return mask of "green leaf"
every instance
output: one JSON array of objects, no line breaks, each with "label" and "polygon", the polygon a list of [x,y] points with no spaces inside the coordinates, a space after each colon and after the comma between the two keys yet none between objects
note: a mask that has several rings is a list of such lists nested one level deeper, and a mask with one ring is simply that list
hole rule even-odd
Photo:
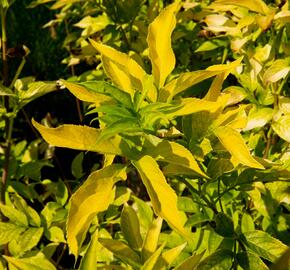
[{"label": "green leaf", "polygon": [[173,269],[176,270],[187,270],[192,269],[192,270],[196,269],[196,267],[199,263],[203,256],[204,252],[200,254],[195,254],[191,256],[184,261],[175,268]]},{"label": "green leaf", "polygon": [[220,126],[213,130],[213,131],[216,136],[217,136],[221,143],[239,163],[253,168],[264,169],[264,167],[252,157],[242,137],[239,132],[232,128],[227,126]]},{"label": "green leaf", "polygon": [[149,227],[145,238],[143,244],[142,249],[142,253],[141,251],[143,261],[147,260],[152,254],[156,251],[160,234],[163,220],[159,217],[157,217],[157,218],[153,220]]},{"label": "green leaf", "polygon": [[44,254],[40,252],[36,255],[31,257],[22,258],[18,258],[6,256],[3,256],[8,263],[16,267],[17,269],[22,270],[56,270],[55,266],[43,255]]},{"label": "green leaf", "polygon": [[269,270],[269,269],[266,265],[260,258],[260,257],[252,253],[248,252],[241,252],[237,254],[237,260],[239,264],[242,268],[244,270]]},{"label": "green leaf", "polygon": [[66,241],[64,237],[64,233],[62,229],[56,226],[51,226],[47,231],[45,235],[50,241],[57,243],[66,243]]},{"label": "green leaf", "polygon": [[7,217],[10,221],[11,222],[19,226],[26,227],[28,227],[28,221],[26,215],[18,210],[11,206],[0,204],[0,209],[3,215]]},{"label": "green leaf", "polygon": [[107,96],[106,95],[101,93],[95,92],[77,83],[68,82],[64,80],[60,80],[60,81],[74,96],[83,101],[88,102],[94,103],[98,105],[110,103],[112,102],[112,98]]},{"label": "green leaf", "polygon": [[171,46],[171,35],[175,27],[176,23],[175,13],[179,10],[179,3],[175,2],[167,7],[163,10],[161,12],[149,26],[148,31],[147,41],[149,49],[149,57],[151,61],[152,67],[152,71],[154,78],[155,84],[160,88],[163,86],[167,77],[175,67],[175,58],[174,53]]},{"label": "green leaf", "polygon": [[103,94],[112,98],[117,102],[122,104],[128,108],[133,108],[133,105],[130,94],[127,93],[108,83],[103,81],[87,81],[79,84],[84,87],[88,90],[96,93]]},{"label": "green leaf", "polygon": [[56,83],[54,82],[33,82],[28,85],[28,89],[26,90],[19,90],[17,94],[19,99],[20,107],[22,107],[29,103],[30,102],[44,95],[53,91],[57,90]]},{"label": "green leaf", "polygon": [[247,213],[243,213],[242,219],[241,222],[241,229],[243,233],[247,232],[248,231],[254,231],[255,229],[255,225],[251,215]]},{"label": "green leaf", "polygon": [[121,214],[121,229],[123,233],[125,238],[132,249],[140,249],[142,246],[142,240],[140,232],[140,226],[139,222],[138,217],[134,209],[130,206],[126,204],[125,204],[123,208],[123,210]]},{"label": "green leaf", "polygon": [[196,268],[196,270],[220,270],[231,269],[232,266],[233,254],[230,250],[221,249],[210,255],[200,262]]},{"label": "green leaf", "polygon": [[18,226],[12,223],[2,222],[0,222],[0,245],[6,244],[7,243],[14,239],[17,239],[21,233],[25,231],[28,228]]},{"label": "green leaf", "polygon": [[232,219],[227,215],[223,213],[218,213],[215,217],[215,229],[214,227],[215,232],[224,237],[228,237],[233,238],[234,236],[234,225]]},{"label": "green leaf", "polygon": [[107,140],[103,140],[100,144],[96,143],[101,133],[101,131],[97,129],[86,126],[68,125],[63,125],[56,128],[49,128],[39,124],[36,121],[32,120],[32,123],[42,136],[49,144],[60,147],[64,147],[79,150],[84,150],[96,152],[120,155],[122,152],[120,148],[121,141],[121,137],[115,137]]},{"label": "green leaf", "polygon": [[185,214],[177,209],[177,196],[173,189],[167,184],[165,177],[159,167],[156,161],[151,157],[146,155],[136,161],[132,162],[137,169],[146,188],[152,203],[154,211],[157,215],[165,219],[171,227],[184,236],[189,238],[190,233],[183,227],[186,221],[186,217]]},{"label": "green leaf", "polygon": [[15,95],[11,89],[7,87],[2,84],[0,84],[0,96],[4,96],[17,97],[16,94]]},{"label": "green leaf", "polygon": [[99,239],[100,243],[109,250],[117,257],[123,261],[134,267],[136,267],[139,269],[141,266],[141,262],[139,257],[137,253],[136,253],[130,248],[127,245],[120,241],[111,239]]},{"label": "green leaf", "polygon": [[70,206],[67,222],[67,241],[72,253],[77,256],[81,245],[84,240],[87,231],[95,215],[99,212],[105,211],[113,198],[114,192],[113,187],[116,181],[126,179],[126,174],[124,165],[114,164],[92,173],[84,183],[72,196],[70,200],[71,205]]},{"label": "green leaf", "polygon": [[99,248],[100,248],[98,240],[98,231],[96,231],[92,236],[88,247],[81,261],[80,265],[79,270],[83,270],[96,269],[97,263],[97,252],[99,252]]},{"label": "green leaf", "polygon": [[162,141],[162,142],[158,144],[155,148],[150,147],[147,154],[151,156],[157,160],[158,161],[162,161],[169,162],[167,163],[178,165],[187,168],[200,175],[206,178],[208,178],[206,174],[201,170],[198,164],[193,156],[190,151],[183,146],[183,145],[173,142],[165,140]]},{"label": "green leaf", "polygon": [[259,230],[254,230],[256,231],[245,232],[243,235],[242,241],[246,244],[245,245],[257,255],[272,262],[276,261],[287,249],[287,246],[277,239],[274,238],[267,233]]}]

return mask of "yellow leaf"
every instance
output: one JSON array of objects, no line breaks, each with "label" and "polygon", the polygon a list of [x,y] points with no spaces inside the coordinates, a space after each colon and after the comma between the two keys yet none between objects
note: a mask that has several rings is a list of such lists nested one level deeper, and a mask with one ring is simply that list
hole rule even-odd
[{"label": "yellow leaf", "polygon": [[113,187],[116,181],[126,179],[125,166],[118,164],[114,164],[92,173],[84,183],[72,196],[70,200],[70,207],[67,222],[67,239],[71,252],[76,256],[78,255],[80,246],[84,240],[92,220],[98,212],[101,212],[106,210],[111,202],[114,192]]},{"label": "yellow leaf", "polygon": [[97,129],[86,126],[74,125],[63,125],[56,128],[49,128],[42,125],[33,120],[32,121],[33,125],[40,133],[45,141],[50,144],[54,146],[69,148],[79,150],[84,150],[102,153],[107,154],[111,154],[120,155],[122,152],[120,148],[121,142],[121,138],[117,136],[106,140],[104,140],[100,143],[96,143],[101,133],[101,131]]},{"label": "yellow leaf", "polygon": [[232,128],[228,126],[220,126],[213,130],[214,133],[218,138],[221,143],[225,148],[238,162],[242,164],[253,168],[264,169],[263,165],[262,165],[252,157],[242,137],[239,132]]},{"label": "yellow leaf", "polygon": [[91,44],[101,53],[103,62],[104,68],[107,74],[111,79],[119,88],[128,93],[133,97],[134,93],[135,93],[135,89],[142,90],[143,88],[143,79],[147,74],[138,63],[127,55],[111,47],[104,45],[93,40],[90,40]]},{"label": "yellow leaf", "polygon": [[240,58],[231,63],[227,64],[215,65],[209,67],[205,70],[200,70],[191,72],[187,72],[182,74],[177,78],[171,81],[162,88],[159,99],[161,101],[169,101],[176,95],[182,92],[188,88],[202,81],[210,78],[219,74],[225,73],[226,75],[232,71],[241,64],[242,58],[241,56]]},{"label": "yellow leaf", "polygon": [[267,15],[269,12],[270,14],[270,10],[269,8],[264,1],[260,0],[217,0],[213,3],[217,4],[228,5],[232,5],[246,8],[250,10],[255,12],[260,13]]},{"label": "yellow leaf", "polygon": [[175,13],[179,10],[179,3],[175,2],[164,9],[155,19],[149,26],[148,31],[147,41],[149,49],[149,57],[151,61],[152,65],[152,71],[154,78],[155,83],[159,89],[163,86],[168,75],[171,73],[175,66],[175,56],[171,46],[171,35],[175,27],[176,23]]},{"label": "yellow leaf", "polygon": [[222,73],[218,75],[217,75],[213,81],[209,90],[204,98],[204,100],[213,101],[217,101],[218,98],[221,93],[222,86],[223,82],[228,74]]},{"label": "yellow leaf", "polygon": [[68,81],[62,80],[61,81],[61,82],[74,96],[83,101],[88,102],[94,103],[97,105],[105,104],[110,103],[112,102],[112,98],[102,94],[90,91],[86,88],[76,83],[66,82]]},{"label": "yellow leaf", "polygon": [[168,117],[174,117],[188,115],[198,112],[205,111],[211,112],[215,112],[222,108],[224,102],[215,102],[203,100],[196,98],[185,98],[181,100],[180,105],[180,109],[174,112],[170,113],[167,114]]},{"label": "yellow leaf", "polygon": [[186,217],[184,213],[178,210],[177,205],[177,196],[174,190],[170,187],[165,178],[156,161],[151,157],[146,155],[136,161],[132,162],[137,169],[146,188],[152,203],[153,209],[155,214],[165,219],[170,226],[179,233],[185,237],[190,238],[190,233],[183,227],[186,221]]},{"label": "yellow leaf", "polygon": [[155,149],[151,148],[149,153],[148,154],[155,158],[157,160],[168,162],[168,163],[182,166],[191,170],[201,176],[208,178],[206,174],[200,169],[198,164],[194,158],[191,152],[182,145],[177,143],[164,140],[162,142],[157,145]]}]

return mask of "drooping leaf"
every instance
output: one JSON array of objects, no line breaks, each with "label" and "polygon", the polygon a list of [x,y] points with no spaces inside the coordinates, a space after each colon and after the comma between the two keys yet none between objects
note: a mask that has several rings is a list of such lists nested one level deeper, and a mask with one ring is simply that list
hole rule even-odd
[{"label": "drooping leaf", "polygon": [[113,186],[116,181],[126,179],[125,166],[118,164],[114,164],[100,170],[93,172],[80,188],[73,194],[70,200],[71,205],[70,206],[67,222],[67,241],[72,253],[76,256],[78,255],[79,249],[85,237],[87,230],[88,230],[92,220],[97,213],[104,211],[108,208],[114,194]]},{"label": "drooping leaf", "polygon": [[248,247],[253,253],[259,256],[272,262],[276,261],[287,249],[288,247],[279,240],[274,238],[267,233],[263,231],[257,230],[253,231],[249,231],[244,233],[244,238],[243,236],[242,240]]},{"label": "drooping leaf", "polygon": [[196,270],[220,270],[231,269],[232,265],[233,253],[229,250],[224,249],[220,249],[206,258],[200,262],[196,268]]},{"label": "drooping leaf", "polygon": [[140,226],[137,214],[136,213],[132,207],[126,204],[125,204],[123,208],[123,210],[121,214],[121,228],[124,235],[129,245],[132,249],[140,249],[142,246],[142,240],[140,232]]},{"label": "drooping leaf", "polygon": [[35,255],[36,256],[22,258],[18,258],[6,256],[3,256],[8,263],[16,267],[17,269],[22,270],[56,270],[55,266],[45,257],[43,253],[40,252]]},{"label": "drooping leaf", "polygon": [[157,145],[154,149],[150,148],[148,155],[150,155],[156,159],[157,160],[168,162],[168,163],[178,165],[187,168],[200,175],[207,178],[206,174],[202,171],[190,151],[180,144],[174,142],[166,141],[168,140],[163,140],[162,142]]},{"label": "drooping leaf", "polygon": [[85,270],[92,269],[96,269],[97,263],[97,252],[99,251],[98,232],[97,230],[92,236],[89,246],[86,251],[81,261],[80,267],[79,270]]},{"label": "drooping leaf", "polygon": [[32,119],[32,123],[42,136],[49,144],[60,147],[64,147],[79,150],[84,150],[96,152],[120,155],[122,152],[120,148],[121,141],[121,137],[116,137],[104,140],[100,143],[96,143],[101,133],[100,130],[86,126],[68,125],[63,125],[56,128],[49,128],[41,125]]},{"label": "drooping leaf", "polygon": [[242,137],[239,132],[232,128],[227,126],[221,126],[216,128],[213,132],[217,136],[221,143],[232,156],[239,162],[244,165],[254,168],[263,169],[264,167],[252,157]]},{"label": "drooping leaf", "polygon": [[149,227],[145,238],[143,242],[142,251],[142,258],[144,262],[146,260],[156,251],[160,234],[163,220],[159,217],[157,217],[157,218],[153,220]]},{"label": "drooping leaf", "polygon": [[159,216],[165,219],[171,227],[184,236],[189,237],[190,233],[184,229],[184,225],[186,221],[186,217],[182,212],[177,209],[177,196],[172,188],[168,184],[163,174],[155,160],[151,157],[146,155],[136,161],[132,162],[137,169],[146,188],[153,205],[154,212]]},{"label": "drooping leaf", "polygon": [[260,258],[260,257],[250,252],[241,252],[237,254],[237,260],[239,264],[242,268],[244,270],[267,270],[269,269],[266,265]]},{"label": "drooping leaf", "polygon": [[179,10],[179,3],[175,2],[164,9],[155,19],[149,26],[148,31],[147,41],[149,49],[149,57],[151,61],[152,67],[152,71],[154,78],[155,84],[160,88],[163,86],[167,77],[175,67],[175,58],[174,53],[171,46],[171,35],[175,27],[176,23],[175,13]]},{"label": "drooping leaf", "polygon": [[143,80],[146,74],[146,73],[138,63],[127,55],[121,52],[120,52],[113,48],[103,44],[95,42],[94,40],[90,40],[91,44],[101,53],[102,57],[102,62],[106,73],[110,77],[114,84],[124,91],[128,93],[133,97],[136,89],[143,90]]},{"label": "drooping leaf", "polygon": [[109,250],[117,257],[123,261],[134,267],[140,268],[141,264],[140,258],[136,252],[135,252],[124,243],[120,241],[111,239],[99,239],[100,243]]}]

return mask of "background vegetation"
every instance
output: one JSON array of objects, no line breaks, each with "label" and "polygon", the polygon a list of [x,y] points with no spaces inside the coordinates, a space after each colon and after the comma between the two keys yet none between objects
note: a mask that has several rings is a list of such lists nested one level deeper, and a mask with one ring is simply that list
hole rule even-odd
[{"label": "background vegetation", "polygon": [[0,131],[1,135],[0,160],[2,170],[0,240],[1,250],[0,269],[24,270],[83,269],[233,269],[256,270],[272,269],[287,270],[290,266],[289,196],[290,162],[290,100],[289,93],[290,49],[290,1],[234,0],[167,1],[157,0],[69,0],[1,0],[1,84]]}]

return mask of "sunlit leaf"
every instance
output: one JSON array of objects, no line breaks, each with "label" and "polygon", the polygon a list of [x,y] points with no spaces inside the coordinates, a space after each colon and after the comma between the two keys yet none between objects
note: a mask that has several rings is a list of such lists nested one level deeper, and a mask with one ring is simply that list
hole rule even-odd
[{"label": "sunlit leaf", "polygon": [[288,248],[287,246],[277,239],[274,238],[267,233],[259,230],[257,230],[253,231],[245,232],[244,235],[243,241],[253,252],[259,256],[272,262],[276,261]]},{"label": "sunlit leaf", "polygon": [[284,59],[277,59],[279,60],[275,60],[271,66],[265,71],[263,78],[264,84],[273,83],[274,83],[280,80],[281,79],[285,78],[288,74],[290,70],[289,63],[290,62]]},{"label": "sunlit leaf", "polygon": [[49,128],[42,125],[33,120],[32,121],[34,126],[40,133],[44,139],[48,143],[55,146],[69,148],[79,150],[84,150],[102,153],[114,154],[118,155],[122,153],[121,148],[120,150],[121,139],[120,137],[116,137],[104,140],[100,143],[96,143],[101,133],[101,131],[97,129],[86,126],[68,125],[63,125],[56,128]]},{"label": "sunlit leaf", "polygon": [[[163,243],[150,257],[146,260],[140,270],[151,270],[155,269],[157,263],[159,258],[161,255],[162,250],[164,249],[165,243]],[[163,269],[161,268],[156,268],[159,269]]]},{"label": "sunlit leaf", "polygon": [[223,0],[216,0],[214,3],[218,4],[231,5],[243,7],[255,12],[260,13],[267,15],[270,11],[269,7],[266,4],[263,0]]},{"label": "sunlit leaf", "polygon": [[76,256],[78,255],[79,249],[86,235],[88,229],[92,220],[98,212],[105,211],[108,207],[114,194],[113,186],[116,181],[126,179],[125,167],[122,165],[114,164],[92,173],[84,183],[72,196],[70,200],[70,207],[67,222],[67,239],[71,252]]},{"label": "sunlit leaf", "polygon": [[174,142],[166,141],[168,140],[163,140],[162,142],[157,145],[155,149],[150,148],[150,152],[148,149],[148,155],[150,155],[156,159],[157,160],[163,161],[190,169],[199,175],[204,176],[202,177],[207,177],[205,173],[201,170],[198,164],[193,156],[190,151],[180,144]]},{"label": "sunlit leaf", "polygon": [[195,269],[196,267],[199,263],[202,258],[204,253],[200,253],[202,254],[195,254],[191,256],[184,261],[175,268],[173,269],[176,270],[182,270]]},{"label": "sunlit leaf", "polygon": [[3,215],[9,219],[10,221],[11,222],[19,226],[26,227],[28,227],[28,221],[26,215],[20,211],[11,206],[8,205],[0,204],[0,209]]},{"label": "sunlit leaf", "polygon": [[144,261],[146,260],[156,251],[160,234],[163,220],[159,217],[157,217],[157,218],[153,220],[148,229],[147,233],[143,242],[142,251],[142,257]]},{"label": "sunlit leaf", "polygon": [[232,156],[239,162],[244,165],[255,168],[263,169],[264,167],[252,157],[242,137],[238,131],[227,126],[220,126],[213,131],[216,136],[217,136],[221,143]]},{"label": "sunlit leaf", "polygon": [[124,53],[120,52],[113,48],[94,41],[95,40],[90,40],[91,44],[100,52],[102,56],[102,60],[104,68],[108,76],[110,77],[114,84],[124,91],[128,93],[133,97],[135,89],[143,90],[143,79],[146,73],[137,62]]},{"label": "sunlit leaf", "polygon": [[156,85],[160,88],[164,85],[167,77],[175,67],[175,58],[174,53],[171,46],[171,35],[175,27],[176,23],[175,13],[177,12],[179,7],[179,3],[175,2],[163,10],[161,12],[149,26],[148,31],[147,41],[149,49],[149,57],[151,61],[152,65],[152,71]]},{"label": "sunlit leaf", "polygon": [[165,219],[168,223],[171,226],[178,232],[184,236],[189,237],[189,232],[184,229],[184,225],[186,221],[185,215],[177,209],[177,196],[172,188],[168,184],[163,174],[155,160],[151,157],[146,155],[138,160],[133,162],[133,164],[137,169],[146,188],[152,202],[153,207],[155,214]]},{"label": "sunlit leaf", "polygon": [[288,142],[290,142],[290,114],[284,114],[286,115],[282,115],[277,121],[273,121],[272,126],[273,130],[283,139]]},{"label": "sunlit leaf", "polygon": [[43,253],[40,252],[35,255],[36,256],[22,258],[18,258],[6,256],[3,256],[8,263],[14,266],[18,269],[25,270],[56,270],[55,266],[45,257]]},{"label": "sunlit leaf", "polygon": [[14,239],[17,239],[21,233],[27,229],[27,228],[15,225],[16,224],[4,222],[0,222],[0,243],[1,245],[5,244]]}]

